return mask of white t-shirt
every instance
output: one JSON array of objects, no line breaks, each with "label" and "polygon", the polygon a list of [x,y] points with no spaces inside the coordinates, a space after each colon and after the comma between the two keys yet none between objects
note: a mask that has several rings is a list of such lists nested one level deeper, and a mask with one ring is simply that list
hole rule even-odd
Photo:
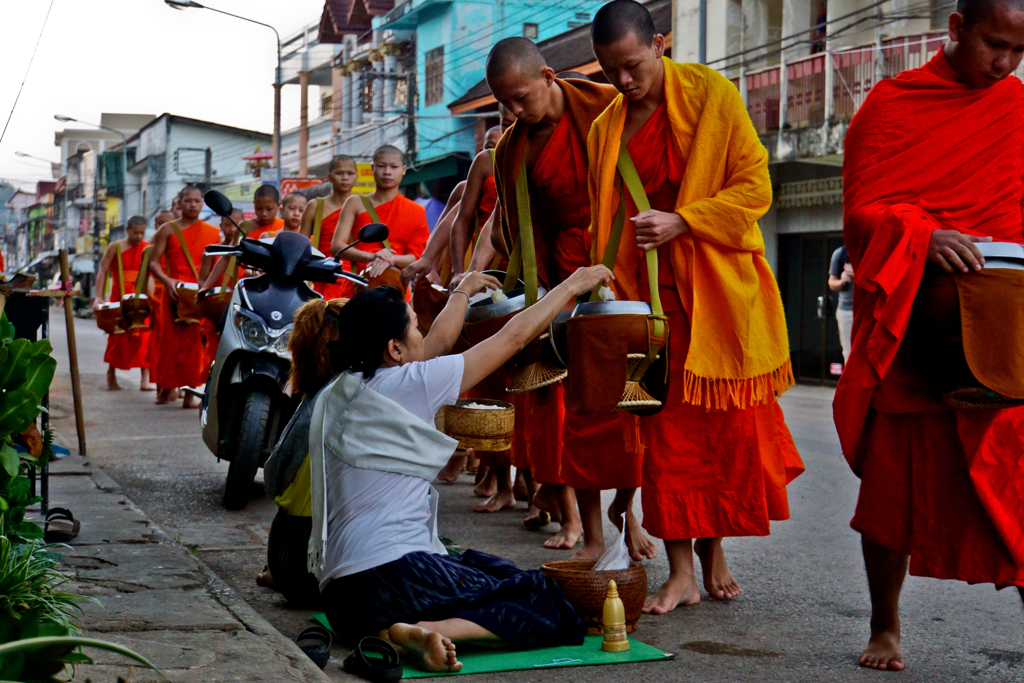
[{"label": "white t-shirt", "polygon": [[[325,562],[320,584],[321,590],[332,579],[357,573],[396,560],[411,552],[434,552],[430,502],[430,482],[418,477],[353,467],[334,457],[327,457],[325,462],[328,529],[325,552]],[[461,355],[452,355],[390,368],[380,368],[365,386],[394,401],[429,425],[434,426],[434,416],[442,406],[454,404],[459,396],[465,363]]]}]

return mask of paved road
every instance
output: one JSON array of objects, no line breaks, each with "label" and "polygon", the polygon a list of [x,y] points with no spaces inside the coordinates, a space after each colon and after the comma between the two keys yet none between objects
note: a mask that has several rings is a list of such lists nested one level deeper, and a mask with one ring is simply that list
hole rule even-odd
[{"label": "paved road", "polygon": [[[896,676],[860,669],[855,662],[867,635],[869,611],[858,536],[847,527],[856,499],[857,481],[841,458],[831,419],[831,390],[797,386],[781,402],[808,471],[789,488],[793,520],[774,524],[771,537],[726,540],[731,567],[746,592],[732,603],[706,601],[662,617],[643,617],[636,638],[677,655],[671,662],[565,671],[524,672],[483,676],[480,681],[554,681],[588,679],[598,681],[871,681]],[[138,372],[120,373],[124,392],[105,392],[101,359],[104,340],[92,321],[77,321],[91,459],[123,486],[124,492],[171,535],[192,548],[265,618],[291,637],[307,624],[308,613],[288,608],[276,592],[255,586],[254,577],[264,562],[264,543],[275,508],[265,496],[257,496],[243,512],[228,513],[219,505],[227,463],[218,463],[200,442],[197,412],[153,404],[153,395],[136,392]],[[1024,679],[1024,615],[1017,592],[911,577],[904,592],[903,617],[908,670],[897,676],[900,681],[1007,681]],[[490,515],[474,515],[470,480],[442,489],[441,532],[465,546],[509,557],[524,567],[536,567],[546,560],[567,557],[567,553],[542,549],[545,533],[525,531],[521,523],[524,510]],[[61,371],[55,386],[55,424],[66,436],[74,436],[62,318],[54,314],[53,334]],[[667,578],[664,554],[646,565],[652,587]],[[331,677],[342,681],[336,660],[328,667]]]}]

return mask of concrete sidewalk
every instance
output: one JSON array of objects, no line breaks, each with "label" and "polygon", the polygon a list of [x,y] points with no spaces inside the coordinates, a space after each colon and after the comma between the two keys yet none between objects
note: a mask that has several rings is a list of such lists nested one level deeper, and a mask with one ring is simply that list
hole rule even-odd
[{"label": "concrete sidewalk", "polygon": [[[292,643],[245,603],[195,555],[153,523],[106,474],[76,454],[52,465],[50,484],[50,507],[68,507],[82,523],[82,530],[61,564],[61,570],[74,578],[67,590],[96,598],[101,604],[85,604],[81,621],[83,635],[126,645],[155,663],[171,681],[323,682],[331,681]],[[134,683],[163,680],[155,672],[125,665],[128,660],[109,653],[89,649],[97,664],[80,669],[79,680],[116,681],[119,676]]]}]

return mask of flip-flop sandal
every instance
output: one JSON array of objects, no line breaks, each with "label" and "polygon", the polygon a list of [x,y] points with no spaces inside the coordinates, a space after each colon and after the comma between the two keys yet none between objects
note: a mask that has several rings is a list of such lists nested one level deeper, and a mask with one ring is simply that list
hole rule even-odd
[{"label": "flip-flop sandal", "polygon": [[378,637],[369,636],[362,639],[356,647],[343,662],[343,669],[349,673],[375,683],[391,683],[402,679],[404,673],[398,653],[392,644]]},{"label": "flip-flop sandal", "polygon": [[49,510],[46,517],[44,528],[44,540],[49,543],[66,543],[76,538],[80,531],[81,527],[80,521],[76,520],[71,512],[65,508],[57,507]]},{"label": "flip-flop sandal", "polygon": [[295,641],[298,646],[322,671],[329,661],[332,638],[330,632],[320,626],[316,626],[305,629],[301,632]]}]

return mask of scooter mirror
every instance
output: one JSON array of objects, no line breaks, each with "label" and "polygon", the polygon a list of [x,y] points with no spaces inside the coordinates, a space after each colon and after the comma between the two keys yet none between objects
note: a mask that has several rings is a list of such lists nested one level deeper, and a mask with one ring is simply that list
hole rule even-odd
[{"label": "scooter mirror", "polygon": [[362,227],[358,234],[358,241],[364,243],[379,243],[385,241],[388,237],[389,231],[386,225],[382,223],[371,223]]},{"label": "scooter mirror", "polygon": [[231,201],[223,194],[215,190],[210,190],[205,194],[204,199],[206,205],[218,215],[224,217],[230,217],[233,208]]}]

